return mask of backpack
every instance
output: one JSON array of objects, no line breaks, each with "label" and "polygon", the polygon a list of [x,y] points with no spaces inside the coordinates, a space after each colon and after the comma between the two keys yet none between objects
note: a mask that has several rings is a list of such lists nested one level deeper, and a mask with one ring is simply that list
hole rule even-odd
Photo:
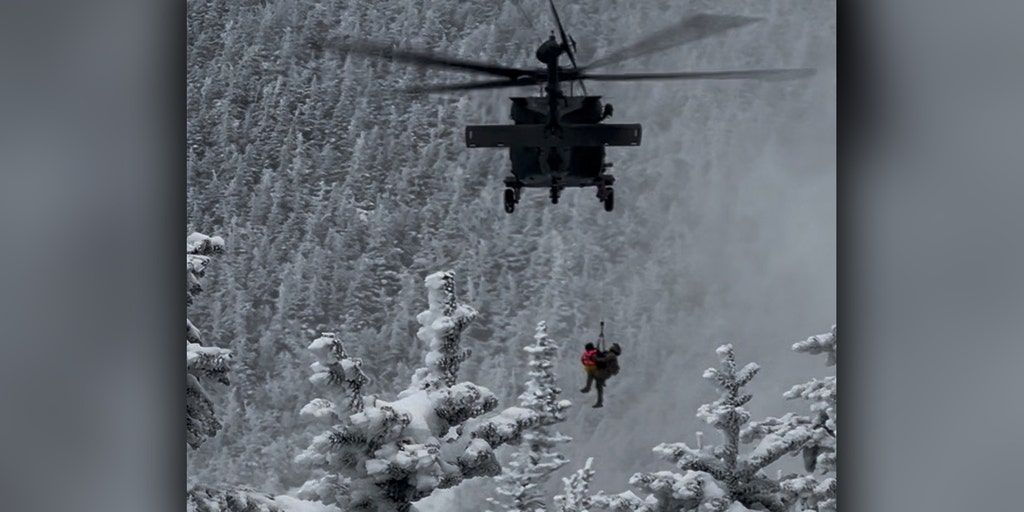
[{"label": "backpack", "polygon": [[617,356],[610,359],[598,359],[597,364],[598,369],[605,373],[608,377],[613,376],[618,374],[620,368],[618,363]]},{"label": "backpack", "polygon": [[581,357],[581,363],[585,366],[592,366],[597,364],[596,359],[598,354],[596,350],[592,350],[588,351],[585,351]]}]

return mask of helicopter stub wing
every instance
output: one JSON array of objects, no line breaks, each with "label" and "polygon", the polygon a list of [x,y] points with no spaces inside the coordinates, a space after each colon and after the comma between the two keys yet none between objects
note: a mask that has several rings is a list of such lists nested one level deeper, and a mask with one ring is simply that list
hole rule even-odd
[{"label": "helicopter stub wing", "polygon": [[468,147],[475,148],[540,147],[613,146],[640,146],[642,129],[640,124],[578,124],[576,125],[562,125],[553,131],[543,125],[471,125],[466,127],[466,143]]}]

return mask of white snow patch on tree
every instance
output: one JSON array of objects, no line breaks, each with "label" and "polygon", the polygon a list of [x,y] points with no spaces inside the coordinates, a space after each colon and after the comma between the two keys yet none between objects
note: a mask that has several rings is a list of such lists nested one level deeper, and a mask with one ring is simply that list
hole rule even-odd
[{"label": "white snow patch on tree", "polygon": [[325,505],[321,503],[303,500],[287,495],[277,495],[273,499],[280,508],[285,512],[345,512],[335,506]]}]

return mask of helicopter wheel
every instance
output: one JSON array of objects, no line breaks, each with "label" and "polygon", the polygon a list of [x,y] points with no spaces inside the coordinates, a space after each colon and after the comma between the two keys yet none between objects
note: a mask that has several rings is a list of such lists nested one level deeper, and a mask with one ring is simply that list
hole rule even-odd
[{"label": "helicopter wheel", "polygon": [[606,191],[605,197],[603,201],[605,211],[611,212],[614,207],[614,190],[611,188],[607,188]]},{"label": "helicopter wheel", "polygon": [[552,204],[558,204],[558,203],[560,196],[560,192],[558,188],[554,187],[553,186],[550,190],[550,197]]},{"label": "helicopter wheel", "polygon": [[516,200],[515,196],[515,192],[511,189],[506,189],[504,193],[504,208],[507,213],[513,213],[515,206]]}]

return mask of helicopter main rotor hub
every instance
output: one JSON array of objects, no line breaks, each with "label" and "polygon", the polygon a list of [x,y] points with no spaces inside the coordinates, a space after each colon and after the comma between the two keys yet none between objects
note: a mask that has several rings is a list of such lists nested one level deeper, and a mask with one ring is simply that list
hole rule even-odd
[{"label": "helicopter main rotor hub", "polygon": [[557,65],[559,56],[565,51],[562,45],[558,43],[553,34],[552,36],[537,49],[535,54],[537,59],[541,62],[547,65]]}]

